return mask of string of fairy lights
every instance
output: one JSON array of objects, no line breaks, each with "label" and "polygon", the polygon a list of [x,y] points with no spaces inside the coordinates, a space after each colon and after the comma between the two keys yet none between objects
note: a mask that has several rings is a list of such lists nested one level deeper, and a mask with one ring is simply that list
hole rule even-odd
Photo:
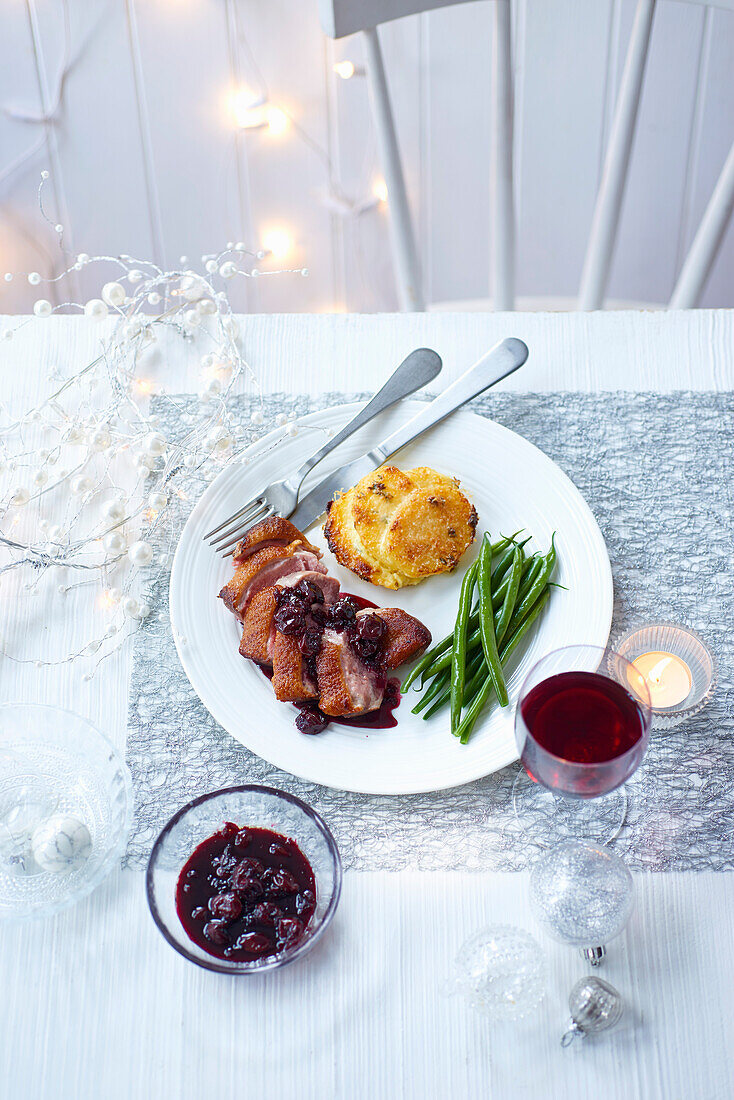
[{"label": "string of fairy lights", "polygon": [[[100,352],[92,360],[66,370],[54,365],[48,373],[48,392],[38,404],[11,419],[0,405],[0,585],[7,574],[23,577],[22,590],[32,598],[49,579],[60,598],[92,585],[96,588],[95,634],[70,650],[44,659],[9,650],[0,632],[0,657],[41,667],[86,658],[85,679],[150,617],[153,588],[170,567],[173,548],[169,521],[173,502],[186,498],[193,477],[209,480],[230,457],[235,443],[229,409],[234,386],[244,375],[258,392],[257,376],[243,356],[227,289],[238,279],[309,274],[306,268],[286,266],[296,250],[292,231],[284,224],[266,228],[256,251],[232,240],[220,251],[202,256],[199,271],[183,255],[173,271],[129,255],[71,255],[65,247],[63,225],[48,215],[44,198],[51,174],[42,171],[37,200],[44,223],[51,227],[63,261],[56,273],[6,271],[4,282],[23,281],[36,293],[32,317],[18,318],[0,334],[10,357],[24,330],[58,313],[81,313],[100,328]],[[342,192],[330,154],[285,107],[275,102],[239,24],[236,37],[246,56],[250,85],[239,84],[228,97],[232,128],[245,136],[260,131],[277,140],[292,133],[324,163],[329,184],[321,199],[337,216],[358,216],[387,202],[384,181],[374,178],[370,193],[354,198]],[[44,133],[0,172],[4,181],[45,147],[45,127],[62,111],[65,82],[83,46],[72,50],[68,0],[60,0],[64,31],[60,57],[44,110],[34,112],[12,103],[0,105],[7,117],[43,127]],[[145,357],[172,337],[200,350],[200,388],[194,410],[147,375]],[[99,293],[82,301],[62,298],[72,276],[100,271]],[[347,59],[332,66],[340,81],[365,75],[363,70]],[[152,396],[177,415],[162,417],[149,411]],[[283,433],[295,434],[298,426],[283,415],[275,419]],[[267,429],[262,403],[252,414],[253,427]]]},{"label": "string of fairy lights", "polygon": [[[236,24],[237,41],[245,55],[250,83],[236,85],[228,97],[228,113],[235,132],[245,134],[263,131],[272,139],[279,139],[291,133],[322,161],[326,169],[326,184],[321,194],[321,201],[331,212],[342,218],[356,218],[376,208],[385,207],[388,196],[384,180],[367,168],[372,180],[367,191],[356,195],[348,195],[337,181],[339,175],[328,150],[308,132],[295,116],[284,107],[273,101],[269,87],[256,61],[238,18]],[[5,181],[42,150],[46,142],[45,127],[55,121],[62,110],[64,90],[68,76],[81,51],[81,46],[72,55],[68,0],[60,0],[63,30],[61,54],[48,98],[48,105],[39,111],[11,103],[0,104],[0,112],[16,121],[39,124],[45,131],[17,157],[0,171],[0,181]],[[281,224],[265,228],[260,241],[261,251],[278,263],[289,262],[296,250],[293,232],[288,226]],[[333,64],[333,71],[342,82],[363,76],[365,70],[346,58]],[[37,273],[31,273],[31,285],[39,285],[33,281]],[[10,271],[5,277],[8,282],[12,280]],[[63,276],[47,280],[53,283]]]}]

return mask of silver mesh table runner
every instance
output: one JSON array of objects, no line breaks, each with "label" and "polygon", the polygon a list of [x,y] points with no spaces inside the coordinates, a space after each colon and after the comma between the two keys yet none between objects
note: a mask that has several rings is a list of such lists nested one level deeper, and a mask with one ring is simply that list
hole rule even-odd
[{"label": "silver mesh table runner", "polygon": [[[700,632],[714,652],[718,666],[718,690],[708,707],[675,731],[654,732],[646,758],[630,786],[631,806],[616,848],[633,868],[660,870],[734,870],[734,725],[731,676],[734,557],[732,494],[733,393],[676,392],[669,394],[615,392],[590,394],[589,393],[495,394],[473,402],[472,408],[521,434],[548,454],[574,481],[594,512],[607,543],[614,575],[615,598],[612,640],[642,621],[678,620]],[[539,854],[530,832],[518,829],[510,796],[518,764],[461,788],[431,794],[388,797],[340,792],[294,778],[253,755],[217,725],[195,695],[179,663],[167,620],[168,586],[161,582],[153,595],[153,614],[136,636],[130,694],[127,757],[135,785],[135,821],[127,855],[128,865],[143,867],[159,830],[180,806],[203,792],[251,781],[276,786],[304,798],[322,814],[337,838],[345,867],[366,870],[520,870]],[[266,422],[280,412],[302,415],[323,407],[366,398],[365,394],[326,393],[316,400],[279,393],[266,398]],[[250,440],[250,401],[244,398],[232,409],[242,443]],[[194,479],[177,519],[180,525],[205,485]],[[168,406],[160,407],[163,431]]]}]

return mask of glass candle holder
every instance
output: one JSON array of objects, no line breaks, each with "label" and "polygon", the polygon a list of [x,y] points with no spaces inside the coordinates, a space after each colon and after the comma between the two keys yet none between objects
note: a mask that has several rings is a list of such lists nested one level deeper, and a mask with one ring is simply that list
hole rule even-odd
[{"label": "glass candle holder", "polygon": [[652,711],[652,727],[657,730],[674,728],[702,709],[711,698],[716,682],[715,662],[712,653],[700,637],[689,628],[671,623],[645,624],[628,632],[615,643],[614,650],[631,663],[645,676],[650,692]]},{"label": "glass candle holder", "polygon": [[34,704],[7,704],[0,707],[0,919],[19,921],[50,916],[86,897],[107,876],[124,852],[132,821],[133,803],[131,775],[119,753],[103,733],[82,717],[56,707]]}]

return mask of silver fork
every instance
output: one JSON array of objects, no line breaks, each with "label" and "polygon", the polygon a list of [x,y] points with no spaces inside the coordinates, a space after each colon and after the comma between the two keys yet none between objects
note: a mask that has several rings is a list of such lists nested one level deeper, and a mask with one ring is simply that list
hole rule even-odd
[{"label": "silver fork", "polygon": [[349,423],[287,478],[272,483],[240,509],[204,536],[218,552],[225,552],[235,545],[251,526],[275,514],[286,518],[296,509],[301,484],[314,466],[352,434],[400,399],[411,394],[436,378],[442,367],[442,360],[434,350],[422,348],[414,351],[399,365],[383,386]]}]

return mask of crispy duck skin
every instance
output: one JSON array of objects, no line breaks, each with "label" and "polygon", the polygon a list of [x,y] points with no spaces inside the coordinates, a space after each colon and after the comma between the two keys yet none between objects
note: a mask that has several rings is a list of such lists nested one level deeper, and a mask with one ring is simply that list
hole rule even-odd
[{"label": "crispy duck skin", "polygon": [[237,544],[233,553],[233,561],[236,566],[261,550],[275,546],[283,549],[296,542],[300,542],[304,549],[314,554],[317,558],[321,558],[321,551],[309,543],[303,534],[288,520],[278,516],[271,516],[250,528],[243,539]]},{"label": "crispy duck skin", "polygon": [[250,602],[243,620],[243,627],[239,650],[242,656],[265,666],[272,666],[273,636],[275,632],[273,620],[277,604],[275,586],[270,586],[257,593]]},{"label": "crispy duck skin", "polygon": [[[432,640],[431,633],[423,623],[400,608],[376,608],[373,613],[379,616],[386,625],[387,629],[383,642],[382,658],[388,670],[394,670],[402,664],[417,657],[427,649]],[[363,614],[370,613],[371,609],[358,612],[358,617]]]},{"label": "crispy duck skin", "polygon": [[317,699],[319,694],[317,685],[308,674],[297,639],[292,636],[276,631],[272,658],[273,664],[272,686],[276,696],[282,702],[301,702]]}]

